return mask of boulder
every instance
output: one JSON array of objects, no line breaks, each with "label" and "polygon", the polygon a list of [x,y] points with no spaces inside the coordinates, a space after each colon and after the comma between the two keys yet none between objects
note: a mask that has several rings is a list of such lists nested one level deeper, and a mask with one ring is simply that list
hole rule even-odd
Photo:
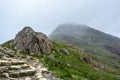
[{"label": "boulder", "polygon": [[53,54],[50,54],[48,57],[53,60],[55,60],[55,58]]},{"label": "boulder", "polygon": [[61,50],[60,48],[60,52],[66,54],[66,55],[70,55],[70,52],[66,49],[62,48]]},{"label": "boulder", "polygon": [[3,51],[4,48],[3,47],[2,48],[0,44],[0,51]]},{"label": "boulder", "polygon": [[87,63],[89,64],[93,63],[92,62],[91,58],[87,56],[83,56],[82,59],[83,60]]},{"label": "boulder", "polygon": [[20,50],[21,51],[26,51],[31,53],[42,54],[49,54],[51,51],[51,45],[49,40],[47,36],[44,34],[40,32],[36,32],[30,27],[25,27],[24,29],[19,32],[18,33],[15,38],[14,41],[15,46],[16,44],[16,49]]}]

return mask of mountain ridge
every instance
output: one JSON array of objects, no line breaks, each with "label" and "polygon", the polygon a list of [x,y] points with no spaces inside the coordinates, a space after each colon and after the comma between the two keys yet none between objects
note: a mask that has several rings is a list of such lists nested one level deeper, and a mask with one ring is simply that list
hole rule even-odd
[{"label": "mountain ridge", "polygon": [[[54,32],[50,34],[53,36],[49,36],[50,40],[57,42],[62,42],[73,45],[74,46],[80,47],[84,48],[86,53],[88,53],[94,57],[96,58],[97,62],[105,64],[109,64],[107,63],[111,64],[106,66],[120,67],[118,66],[120,66],[119,62],[120,58],[120,38],[115,37],[111,35],[105,33],[101,31],[91,28],[87,26],[87,27],[82,25],[82,27],[81,29],[81,25],[78,25],[78,23],[76,28],[76,24],[74,27],[74,23],[72,26],[70,25],[65,24],[64,26],[63,24],[61,29],[58,28],[62,26],[60,26],[53,31]],[[82,32],[82,33],[86,33],[81,35],[81,33],[82,30],[87,32]],[[66,28],[64,28],[65,26]],[[67,29],[67,32],[66,30]],[[70,29],[72,30],[69,30]],[[85,30],[86,29],[88,30]],[[63,32],[64,31],[66,32]],[[70,32],[71,31],[73,32]],[[108,62],[105,62],[106,61]]]},{"label": "mountain ridge", "polygon": [[[70,31],[78,31],[79,30],[80,32],[84,32],[84,33],[87,32],[87,29],[89,30],[90,29],[94,30],[93,30],[101,33],[103,33],[110,36],[112,36],[120,39],[119,37],[110,34],[108,33],[105,33],[105,32],[99,30],[91,27],[90,26],[84,24],[66,23],[65,24],[62,24],[60,25],[54,29],[53,32],[52,31],[50,35],[47,36],[52,37],[54,35],[54,33],[56,33],[55,31],[57,30],[57,33],[59,33],[59,32],[62,33],[63,32],[64,33],[66,32],[63,30],[68,29],[69,30],[68,28],[72,28]],[[62,28],[62,32],[60,32]],[[75,27],[75,28],[72,28],[72,27]],[[79,28],[81,28],[79,29]],[[80,30],[80,29],[82,29]]]},{"label": "mountain ridge", "polygon": [[[77,23],[77,27],[75,24],[70,25],[72,24],[64,24],[66,25],[61,25],[52,32],[49,37],[51,40],[56,40],[65,42],[72,43],[74,45],[79,45],[77,46],[81,45],[86,47],[87,46],[91,47],[92,46],[96,46],[96,45],[100,46],[104,48],[106,48],[107,51],[108,48],[108,44],[110,49],[111,47],[111,50],[114,46],[115,48],[113,49],[118,48],[120,48],[120,38],[107,34],[103,32],[89,27],[85,25],[86,26],[82,25],[78,25]],[[119,50],[118,50],[116,54],[120,55]]]}]

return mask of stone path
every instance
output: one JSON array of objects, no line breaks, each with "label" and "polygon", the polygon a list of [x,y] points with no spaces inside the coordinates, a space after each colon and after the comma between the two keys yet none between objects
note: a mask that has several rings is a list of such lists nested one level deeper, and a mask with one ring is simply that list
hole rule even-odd
[{"label": "stone path", "polygon": [[26,78],[22,78],[26,76],[26,77],[29,76],[34,76],[36,74],[36,70],[31,68],[30,67],[25,61],[20,61],[15,59],[11,59],[7,58],[9,59],[0,60],[0,73],[1,79],[6,80],[17,80],[17,78],[20,79],[21,78],[23,80]]},{"label": "stone path", "polygon": [[62,80],[60,79],[55,77],[55,75],[44,66],[39,60],[39,59],[33,57],[28,55],[22,54],[18,51],[16,52],[10,49],[6,48],[4,48],[0,47],[0,57],[1,55],[0,62],[0,80]]},{"label": "stone path", "polygon": [[29,63],[23,60],[19,60],[10,58],[8,58],[0,60],[0,80],[60,80],[59,78],[55,78],[53,73],[47,70],[49,69],[45,68],[42,64],[39,63],[38,65],[38,62],[33,60],[33,62]]}]

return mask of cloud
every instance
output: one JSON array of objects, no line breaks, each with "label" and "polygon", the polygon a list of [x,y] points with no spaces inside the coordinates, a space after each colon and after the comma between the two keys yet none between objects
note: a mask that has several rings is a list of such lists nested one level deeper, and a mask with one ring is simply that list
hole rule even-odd
[{"label": "cloud", "polygon": [[72,22],[73,23],[86,24],[92,27],[103,31],[110,34],[120,37],[120,22],[120,12],[119,7],[120,1],[118,0],[19,0],[21,1],[15,0],[1,0],[0,3],[0,19],[1,25],[0,23],[1,32],[0,36],[1,38],[0,43],[8,40],[15,37],[15,34],[25,26],[32,26],[36,31],[40,31],[48,35],[60,24],[64,23],[68,23]]}]

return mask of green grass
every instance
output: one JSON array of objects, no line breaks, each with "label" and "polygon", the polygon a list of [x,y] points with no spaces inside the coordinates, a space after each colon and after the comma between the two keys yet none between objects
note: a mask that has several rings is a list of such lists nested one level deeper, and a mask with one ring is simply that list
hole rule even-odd
[{"label": "green grass", "polygon": [[[39,59],[41,63],[42,62],[46,67],[48,67],[49,70],[55,73],[56,76],[63,79],[64,80],[120,80],[116,75],[119,75],[120,74],[119,71],[117,71],[113,73],[112,73],[109,68],[107,71],[101,70],[103,71],[101,71],[98,66],[98,70],[95,70],[94,64],[95,65],[99,64],[99,62],[97,60],[96,56],[93,56],[86,53],[88,52],[83,52],[79,51],[80,47],[79,48],[75,47],[74,46],[59,42],[58,43],[52,42],[53,44],[52,53],[50,54],[53,54],[55,58],[56,59],[50,59],[48,56],[50,55],[43,55],[39,56],[35,55],[31,55],[31,56]],[[93,61],[89,64],[87,63],[83,60],[81,58],[85,56],[89,56],[92,60]],[[14,47],[11,47],[10,44],[12,41],[13,40],[9,41],[8,42],[3,44],[3,46],[5,46],[14,50]],[[63,48],[68,50],[69,51],[71,55],[67,55],[59,51],[62,49],[63,49]],[[26,52],[22,53],[26,56],[31,54],[28,53],[24,53]],[[104,56],[103,53],[102,56]]]},{"label": "green grass", "polygon": [[[33,56],[39,58],[42,63],[47,67],[48,67],[49,70],[53,71],[56,75],[56,76],[61,78],[65,80],[120,80],[113,74],[112,74],[102,71],[97,71],[94,69],[94,65],[91,63],[92,64],[88,64],[84,61],[80,59],[81,57],[86,56],[87,56],[87,54],[81,53],[78,51],[76,50],[78,49],[72,46],[65,45],[64,43],[54,43],[53,41],[53,48],[54,52],[51,54],[54,54],[55,59],[51,59],[46,56]],[[64,48],[68,50],[71,54],[72,55],[67,55],[63,53],[60,52],[60,48],[61,49]]]}]

